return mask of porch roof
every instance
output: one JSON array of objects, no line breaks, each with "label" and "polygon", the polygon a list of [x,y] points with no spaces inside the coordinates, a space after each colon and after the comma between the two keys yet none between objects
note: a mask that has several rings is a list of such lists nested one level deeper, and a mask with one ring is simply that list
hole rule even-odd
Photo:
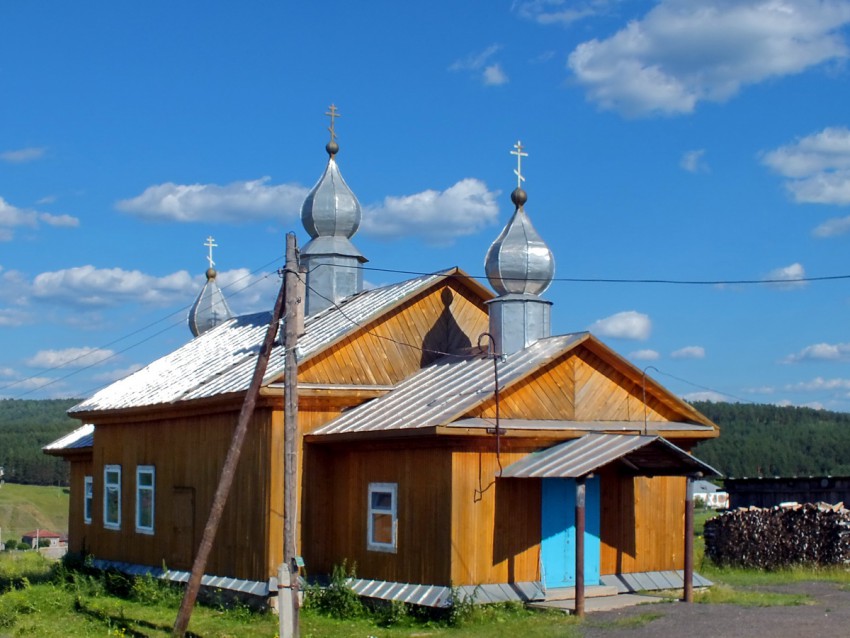
[{"label": "porch roof", "polygon": [[629,473],[639,476],[681,476],[700,473],[704,476],[721,476],[718,471],[661,437],[656,436],[591,433],[577,439],[564,442],[531,454],[505,468],[501,476],[507,478],[578,478],[583,477],[607,465],[617,462]]}]

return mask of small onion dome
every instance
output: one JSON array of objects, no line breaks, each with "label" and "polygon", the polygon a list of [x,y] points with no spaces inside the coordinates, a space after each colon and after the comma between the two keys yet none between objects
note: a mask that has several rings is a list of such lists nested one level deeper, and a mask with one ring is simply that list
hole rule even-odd
[{"label": "small onion dome", "polygon": [[188,323],[192,334],[196,337],[214,327],[232,318],[232,313],[228,306],[223,294],[216,281],[217,271],[211,267],[206,272],[207,281],[198,296],[191,308],[188,315]]},{"label": "small onion dome", "polygon": [[338,143],[332,141],[326,145],[329,158],[325,172],[307,196],[302,206],[301,213],[302,224],[312,238],[323,237],[344,237],[350,239],[357,231],[361,222],[361,208],[357,199],[342,177],[334,157],[339,149]]},{"label": "small onion dome", "polygon": [[489,249],[485,261],[485,271],[491,285],[499,295],[516,294],[540,295],[550,286],[554,274],[555,264],[552,252],[534,228],[523,207],[528,198],[524,190],[516,188],[511,196],[516,208],[512,217]]}]

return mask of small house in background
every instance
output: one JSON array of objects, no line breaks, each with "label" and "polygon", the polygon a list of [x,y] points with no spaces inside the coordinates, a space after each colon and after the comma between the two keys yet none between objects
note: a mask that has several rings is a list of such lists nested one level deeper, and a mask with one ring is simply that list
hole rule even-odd
[{"label": "small house in background", "polygon": [[[299,255],[306,272],[304,333],[298,345],[299,550],[311,575],[326,573],[345,561],[357,565],[356,590],[365,595],[432,605],[446,605],[455,586],[488,600],[541,598],[547,590],[575,585],[576,486],[586,484],[585,582],[623,589],[682,586],[687,477],[717,473],[688,452],[696,443],[719,434],[714,423],[587,332],[551,335],[551,303],[541,297],[554,277],[554,256],[530,222],[518,164],[513,216],[487,251],[484,268],[495,293],[456,267],[373,289],[363,289],[363,256],[351,242],[361,222],[361,207],[339,172],[332,126],[328,165],[302,206],[302,222],[311,238]],[[70,548],[93,555],[96,564],[184,579],[197,551],[229,444],[270,318],[269,311],[230,318],[205,330],[193,328],[194,340],[70,409],[70,415],[94,426],[45,449],[71,461]],[[272,591],[283,552],[283,464],[284,350],[279,341],[274,346],[217,537],[207,564],[208,582],[262,595]],[[201,326],[198,304],[189,321]],[[525,157],[518,143],[514,155]]]},{"label": "small house in background", "polygon": [[44,529],[38,529],[25,533],[22,537],[22,542],[36,549],[43,547],[57,548],[67,544],[67,538],[60,534]]},{"label": "small house in background", "polygon": [[701,501],[704,507],[715,509],[725,509],[729,507],[729,494],[720,487],[706,480],[698,480],[693,483],[694,496],[695,502]]},{"label": "small house in background", "polygon": [[831,504],[845,503],[850,505],[850,477],[777,477],[724,479],[724,485],[730,497],[730,508],[755,506],[760,507],[771,507],[786,503],[814,503],[823,502]]}]

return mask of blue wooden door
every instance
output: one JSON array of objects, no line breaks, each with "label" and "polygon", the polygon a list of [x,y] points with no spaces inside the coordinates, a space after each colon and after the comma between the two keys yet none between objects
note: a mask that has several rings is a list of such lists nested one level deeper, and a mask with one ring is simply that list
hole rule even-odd
[{"label": "blue wooden door", "polygon": [[[571,479],[542,479],[542,524],[541,557],[544,583],[547,588],[570,587],[575,586],[575,504],[576,488],[575,481]],[[596,477],[586,481],[585,577],[585,585],[595,585],[599,583],[600,573],[600,479]]]}]

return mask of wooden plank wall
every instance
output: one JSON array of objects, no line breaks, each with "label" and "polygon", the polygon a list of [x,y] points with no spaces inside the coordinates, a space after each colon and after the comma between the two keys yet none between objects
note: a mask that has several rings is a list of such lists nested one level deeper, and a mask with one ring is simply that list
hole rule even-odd
[{"label": "wooden plank wall", "polygon": [[[493,440],[480,443],[476,449],[455,451],[452,456],[451,516],[452,520],[451,559],[451,582],[456,585],[536,581],[540,579],[541,485],[539,479],[497,479],[499,468]],[[525,456],[531,449],[514,450],[501,453],[501,463],[504,468]]]},{"label": "wooden plank wall", "polygon": [[[345,559],[349,565],[357,564],[357,577],[400,582],[446,585],[450,582],[450,508],[451,452],[446,448],[415,447],[410,445],[376,445],[356,450],[344,445],[324,446],[306,445],[304,496],[311,505],[304,513],[304,537],[310,539],[303,547],[308,573],[328,573]],[[394,554],[367,550],[367,506],[368,484],[372,482],[388,482],[398,484],[398,551]]]},{"label": "wooden plank wall", "polygon": [[95,523],[96,519],[90,524],[84,524],[84,477],[92,475],[92,462],[90,458],[82,459],[71,457],[70,462],[70,489],[68,535],[70,552],[85,552],[89,546],[88,531]]},{"label": "wooden plank wall", "polygon": [[299,381],[303,383],[322,383],[368,385],[392,385],[399,382],[446,352],[457,352],[477,343],[478,335],[488,329],[487,311],[482,301],[457,280],[448,278],[445,283],[409,300],[378,321],[353,333],[339,344],[305,363],[299,371]]},{"label": "wooden plank wall", "polygon": [[684,559],[684,510],[686,491],[686,480],[682,477],[635,478],[617,473],[614,468],[606,468],[601,473],[601,552],[601,574],[606,574],[683,569]]},{"label": "wooden plank wall", "polygon": [[[682,417],[648,393],[645,410],[642,386],[586,348],[579,345],[577,349],[554,361],[500,395],[500,409],[502,418],[546,419],[586,421],[612,421],[675,420]],[[495,419],[495,399],[491,399],[468,415]]]},{"label": "wooden plank wall", "polygon": [[[196,549],[200,541],[238,414],[235,410],[220,413],[141,422],[98,425],[93,460],[94,492],[93,522],[89,531],[89,550],[98,558],[127,561],[140,564],[185,569],[191,567],[192,556],[183,555],[189,546]],[[254,580],[267,580],[269,566],[275,562],[267,550],[270,531],[280,524],[267,517],[272,501],[271,470],[271,409],[258,409],[250,425],[231,492],[206,572]],[[135,533],[135,473],[137,465],[152,465],[156,467],[155,535]],[[122,466],[122,511],[120,532],[103,528],[103,469],[108,463]],[[191,545],[174,535],[174,525],[183,533],[189,529],[194,536]],[[185,512],[193,503],[195,512]]]}]

